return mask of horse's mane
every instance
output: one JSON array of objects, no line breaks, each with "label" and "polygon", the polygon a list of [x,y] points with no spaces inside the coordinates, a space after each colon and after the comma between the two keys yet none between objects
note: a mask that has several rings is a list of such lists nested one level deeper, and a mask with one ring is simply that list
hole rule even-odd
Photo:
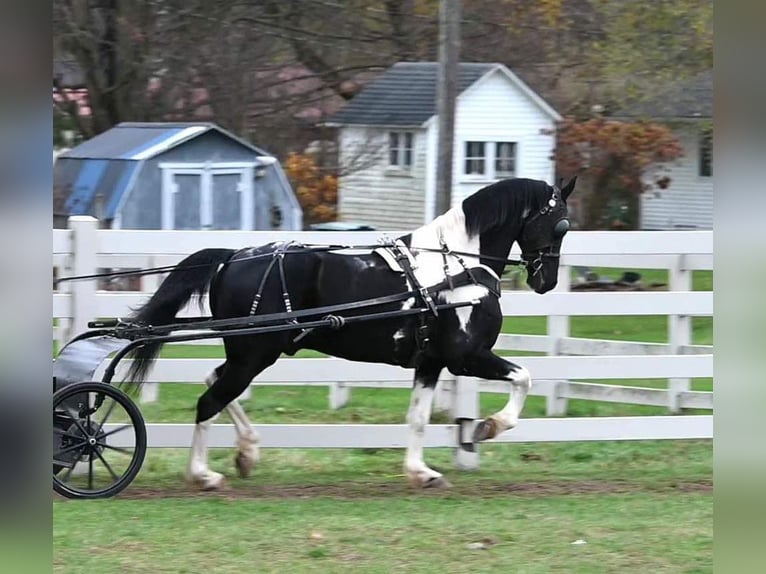
[{"label": "horse's mane", "polygon": [[548,185],[542,181],[524,178],[515,178],[497,182],[482,189],[465,199],[461,205],[465,216],[465,228],[469,236],[474,236],[485,232],[501,225],[507,221],[509,217],[517,217],[520,223],[524,213],[538,208],[541,203],[548,194]]}]

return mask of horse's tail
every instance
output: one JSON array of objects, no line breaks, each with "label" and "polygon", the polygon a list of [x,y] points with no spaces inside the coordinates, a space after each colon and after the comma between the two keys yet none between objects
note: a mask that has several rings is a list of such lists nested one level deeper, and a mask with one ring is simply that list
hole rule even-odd
[{"label": "horse's tail", "polygon": [[[182,260],[162,283],[149,301],[137,309],[132,317],[134,321],[151,325],[160,325],[172,323],[178,313],[195,295],[201,299],[209,288],[210,283],[216,274],[220,265],[227,262],[236,250],[211,248],[199,251]],[[126,380],[140,384],[145,378],[149,369],[161,350],[162,343],[157,342],[141,346],[130,355],[133,361]]]}]

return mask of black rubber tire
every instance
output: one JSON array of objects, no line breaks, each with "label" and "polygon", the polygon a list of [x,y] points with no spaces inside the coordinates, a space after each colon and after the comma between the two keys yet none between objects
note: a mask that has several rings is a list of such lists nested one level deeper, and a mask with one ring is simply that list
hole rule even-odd
[{"label": "black rubber tire", "polygon": [[78,394],[92,392],[102,393],[111,398],[124,408],[129,417],[135,432],[136,442],[132,458],[127,468],[119,478],[106,488],[95,490],[83,490],[71,487],[63,482],[58,476],[62,467],[57,470],[54,463],[53,476],[53,488],[59,494],[70,499],[92,499],[113,497],[123,491],[134,479],[140,470],[145,457],[147,446],[146,426],[142,415],[137,405],[126,393],[114,386],[100,382],[84,382],[72,384],[62,388],[53,395],[53,411],[60,404]]}]

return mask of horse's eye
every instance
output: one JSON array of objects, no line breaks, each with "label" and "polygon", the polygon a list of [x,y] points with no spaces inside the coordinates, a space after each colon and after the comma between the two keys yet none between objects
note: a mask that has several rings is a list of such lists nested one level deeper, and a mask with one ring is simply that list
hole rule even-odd
[{"label": "horse's eye", "polygon": [[570,224],[568,220],[562,219],[556,223],[553,230],[553,234],[556,239],[562,238],[570,228]]}]

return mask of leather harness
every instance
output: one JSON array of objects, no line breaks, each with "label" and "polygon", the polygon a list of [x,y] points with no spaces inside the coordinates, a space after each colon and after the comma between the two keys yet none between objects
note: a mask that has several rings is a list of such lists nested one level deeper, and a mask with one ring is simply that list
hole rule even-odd
[{"label": "leather harness", "polygon": [[[439,315],[434,297],[443,291],[469,285],[483,286],[496,297],[500,297],[500,281],[495,275],[483,267],[469,268],[461,256],[451,251],[441,236],[439,236],[445,279],[433,286],[424,287],[417,278],[413,267],[414,257],[408,247],[400,242],[390,241],[381,244],[380,249],[386,250],[393,258],[412,287],[410,291],[387,298],[396,301],[408,299],[414,295],[429,309],[429,313],[422,313],[418,315],[419,324],[415,331],[415,348],[408,367],[419,367],[433,337],[436,321]],[[254,296],[250,309],[250,316],[256,315],[266,282],[275,266],[278,267],[284,305],[288,315],[293,313],[284,271],[284,258],[291,246],[300,246],[291,241],[280,244],[274,252]],[[448,256],[456,259],[464,270],[454,276],[449,274]],[[331,315],[334,320],[329,328],[338,329],[344,326],[343,316]],[[298,342],[315,329],[303,329],[295,338],[293,342]],[[351,302],[343,309],[354,309],[355,305]]]}]

